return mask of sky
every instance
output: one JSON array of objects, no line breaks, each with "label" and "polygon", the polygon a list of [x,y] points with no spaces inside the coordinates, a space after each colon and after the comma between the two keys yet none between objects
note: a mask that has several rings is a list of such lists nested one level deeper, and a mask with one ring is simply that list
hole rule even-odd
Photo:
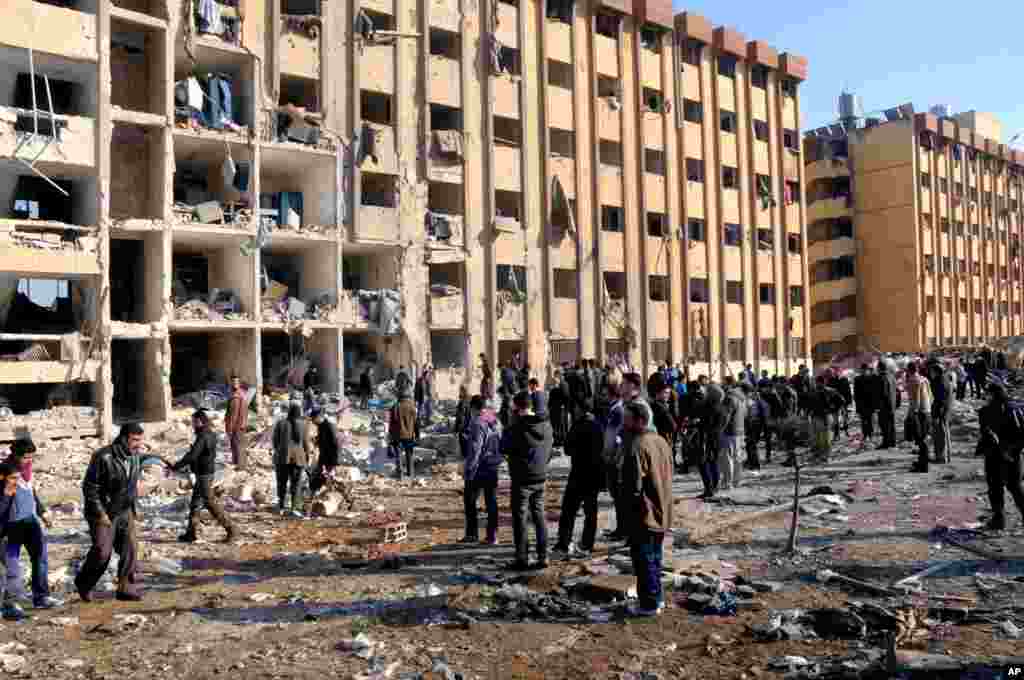
[{"label": "sky", "polygon": [[747,40],[760,39],[781,52],[790,51],[809,58],[809,79],[801,86],[802,128],[806,131],[836,120],[836,99],[842,89],[861,96],[865,112],[878,111],[911,101],[919,113],[937,104],[949,104],[955,112],[978,110],[996,114],[1003,122],[1003,142],[1024,129],[1024,4],[1021,0],[976,0],[972,2],[905,0],[783,0],[774,3],[761,0],[736,0],[726,3],[709,0],[689,0],[674,3],[674,12],[692,11],[704,15],[714,26],[727,25],[743,33]]}]

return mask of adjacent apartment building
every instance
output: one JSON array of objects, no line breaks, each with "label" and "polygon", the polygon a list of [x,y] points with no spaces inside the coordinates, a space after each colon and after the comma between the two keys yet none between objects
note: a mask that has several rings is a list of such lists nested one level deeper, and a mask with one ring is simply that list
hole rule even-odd
[{"label": "adjacent apartment building", "polygon": [[875,116],[858,117],[854,96],[843,94],[840,107],[846,115],[838,124],[808,132],[804,142],[807,165],[808,247],[810,262],[813,359],[819,363],[841,354],[865,350],[910,351],[981,343],[1022,333],[1021,219],[1024,154],[998,142],[1003,137],[1000,122],[992,115],[974,111],[955,115],[946,107],[934,107],[930,113],[916,113],[909,103]]},{"label": "adjacent apartment building", "polygon": [[744,363],[787,374],[809,358],[800,91],[808,62],[691,13],[673,14],[670,0],[538,1],[382,0],[9,0],[0,11],[0,157],[0,397],[0,441],[22,425],[49,435],[107,433],[119,419],[164,420],[177,400],[212,401],[232,374],[260,390],[310,385],[337,392],[371,366],[380,380],[402,369],[434,364],[441,397],[480,377],[480,354],[498,363],[520,354],[542,378],[554,364],[579,358],[622,359],[645,369],[667,360],[690,363],[694,374],[734,372]]}]

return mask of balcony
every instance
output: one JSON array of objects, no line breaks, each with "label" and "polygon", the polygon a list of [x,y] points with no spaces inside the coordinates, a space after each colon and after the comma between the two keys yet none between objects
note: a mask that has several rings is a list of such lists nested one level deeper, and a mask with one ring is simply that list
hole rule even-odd
[{"label": "balcony", "polygon": [[455,214],[436,213],[432,213],[443,219],[447,230],[448,236],[443,238],[443,234],[439,234],[436,228],[432,231],[428,229],[426,246],[433,250],[449,250],[463,245],[464,241],[465,220],[464,216]]},{"label": "balcony", "polygon": [[459,61],[444,56],[431,55],[429,65],[429,99],[431,103],[441,104],[454,108],[461,108],[461,71]]},{"label": "balcony", "polygon": [[669,303],[665,301],[652,301],[649,303],[650,315],[650,329],[651,337],[658,338],[671,338],[671,327],[669,311]]},{"label": "balcony", "polygon": [[596,56],[596,70],[600,74],[615,78],[619,78],[619,62],[618,60],[619,48],[617,41],[606,36],[595,34],[593,37]]},{"label": "balcony", "polygon": [[101,272],[99,257],[99,241],[95,230],[79,228],[72,232],[73,240],[67,240],[65,224],[30,220],[0,219],[0,271],[21,276],[38,278],[73,279],[88,276],[99,276]]},{"label": "balcony", "polygon": [[495,188],[500,190],[516,192],[521,191],[521,160],[522,152],[520,148],[500,145],[493,146],[495,170]]},{"label": "balcony", "polygon": [[4,4],[4,19],[0,24],[0,44],[8,46],[34,50],[38,53],[46,53],[80,61],[97,61],[97,30],[95,14],[59,7],[30,0],[7,0]]},{"label": "balcony", "polygon": [[[648,49],[641,49],[641,67],[642,83],[644,87],[661,90],[662,88],[661,54],[653,52]],[[657,336],[660,337],[669,337],[667,336]]]},{"label": "balcony", "polygon": [[465,310],[464,296],[461,291],[452,295],[435,295],[432,287],[430,298],[429,317],[431,329],[440,329],[459,330],[464,328]]},{"label": "balcony", "polygon": [[494,101],[494,115],[515,119],[520,117],[519,81],[506,78],[492,78],[491,82]]},{"label": "balcony", "polygon": [[290,29],[287,25],[282,28],[279,47],[280,63],[280,69],[283,74],[301,77],[313,80],[319,80],[321,73],[321,44],[322,28],[319,16],[295,17],[306,21],[301,28]]},{"label": "balcony", "polygon": [[546,21],[544,25],[546,30],[546,54],[547,58],[570,64],[573,63],[572,52],[572,27],[568,24],[557,21]]},{"label": "balcony", "polygon": [[[0,107],[0,159],[37,159],[37,163],[51,163],[82,168],[92,168],[95,164],[95,122],[93,118],[73,115],[56,115],[59,140],[47,133],[32,137],[35,127],[33,115],[11,107]],[[51,125],[47,116],[38,118],[39,129],[46,133],[51,130]],[[19,163],[18,167],[29,173],[28,168]],[[44,108],[44,103],[38,106]]]},{"label": "balcony", "polygon": [[808,206],[807,217],[809,223],[819,220],[826,219],[837,219],[841,217],[850,217],[853,213],[853,209],[852,205],[848,205],[846,197],[838,197],[818,200]]},{"label": "balcony", "polygon": [[552,334],[567,338],[579,338],[578,312],[578,302],[573,299],[559,298],[555,297],[552,303]]},{"label": "balcony", "polygon": [[360,70],[360,83],[370,85],[375,91],[387,94],[394,94],[395,88],[395,52],[393,46],[381,44],[369,44],[364,47],[364,54],[359,58]]},{"label": "balcony", "polygon": [[572,201],[575,197],[576,188],[575,175],[576,169],[575,158],[559,157],[551,157],[549,160],[549,170],[552,175],[558,177],[568,199]]},{"label": "balcony", "polygon": [[359,209],[359,217],[354,236],[359,242],[386,242],[390,243],[398,241],[400,235],[398,209],[394,207],[367,205],[361,205]]},{"label": "balcony", "polygon": [[568,130],[574,129],[574,117],[573,94],[572,90],[555,86],[548,86],[547,90],[548,96],[547,104],[548,126]]}]

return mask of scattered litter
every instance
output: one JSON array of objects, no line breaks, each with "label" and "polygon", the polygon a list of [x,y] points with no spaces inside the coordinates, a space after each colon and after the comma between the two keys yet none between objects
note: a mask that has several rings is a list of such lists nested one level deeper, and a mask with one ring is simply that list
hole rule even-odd
[{"label": "scattered litter", "polygon": [[273,594],[260,592],[250,595],[249,600],[256,602],[263,602],[271,599],[274,597]]}]

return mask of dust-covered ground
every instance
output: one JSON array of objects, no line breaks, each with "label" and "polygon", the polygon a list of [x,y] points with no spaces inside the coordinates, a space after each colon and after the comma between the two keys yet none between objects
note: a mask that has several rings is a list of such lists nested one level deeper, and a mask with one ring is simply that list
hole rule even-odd
[{"label": "dust-covered ground", "polygon": [[[55,678],[507,678],[711,678],[807,677],[892,677],[900,669],[924,668],[915,677],[966,677],[959,660],[979,661],[1024,654],[1024,639],[1012,639],[1024,626],[1024,530],[1009,498],[1010,531],[991,537],[972,532],[988,511],[981,459],[974,458],[977,401],[958,405],[954,420],[954,462],[923,475],[907,473],[914,457],[909,447],[888,451],[863,450],[856,435],[841,440],[831,463],[802,470],[802,505],[799,554],[786,555],[794,477],[778,455],[758,474],[747,473],[742,487],[713,504],[696,500],[701,487],[696,474],[677,475],[675,529],[665,562],[668,608],[656,619],[628,619],[621,601],[633,582],[624,546],[601,544],[591,560],[555,562],[545,571],[514,575],[500,568],[512,558],[508,481],[500,484],[500,546],[457,544],[463,533],[461,482],[455,462],[424,460],[416,480],[399,482],[371,473],[351,484],[353,505],[333,516],[301,520],[277,516],[268,456],[257,452],[251,473],[228,475],[224,496],[243,537],[234,545],[219,544],[223,531],[207,519],[199,544],[180,545],[188,494],[186,483],[152,473],[140,516],[144,599],[140,604],[115,602],[108,577],[91,604],[80,603],[70,581],[89,544],[77,493],[85,452],[71,443],[42,446],[36,460],[40,493],[54,506],[50,546],[50,582],[68,604],[53,611],[31,611],[31,619],[0,628],[0,666],[12,677]],[[546,500],[551,545],[568,464],[562,456],[554,461]],[[154,448],[172,456],[189,436],[180,423],[152,437]],[[379,525],[397,517],[408,524],[409,539],[398,546],[381,546]],[[844,586],[822,570],[867,583]],[[607,528],[610,502],[603,495],[600,527]],[[932,567],[931,573],[902,585],[898,582]]]}]

